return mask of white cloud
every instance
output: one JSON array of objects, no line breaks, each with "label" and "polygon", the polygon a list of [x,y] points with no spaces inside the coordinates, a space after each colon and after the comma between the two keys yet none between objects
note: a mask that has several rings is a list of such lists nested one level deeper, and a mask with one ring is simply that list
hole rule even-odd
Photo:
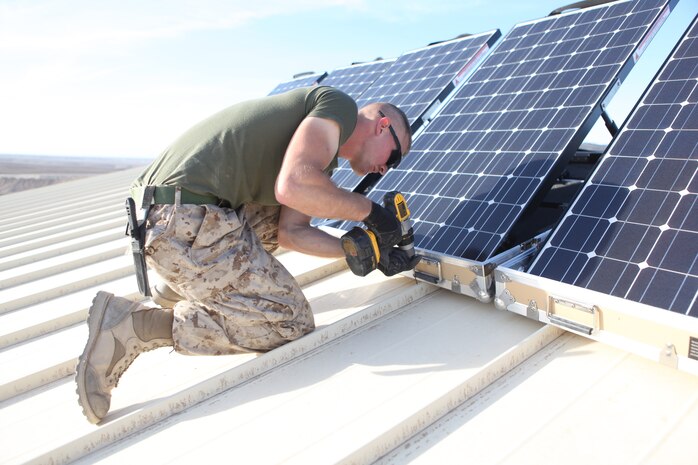
[{"label": "white cloud", "polygon": [[181,0],[174,1],[162,0],[136,1],[132,0],[101,2],[81,0],[51,1],[37,2],[30,5],[17,0],[0,3],[0,51],[22,53],[29,51],[70,51],[74,53],[93,51],[104,46],[122,46],[160,38],[170,38],[194,31],[233,28],[252,21],[279,15],[335,7],[362,8],[365,1],[328,0],[321,3],[307,0],[298,1],[266,0],[251,2],[244,0],[205,0],[201,1]]}]

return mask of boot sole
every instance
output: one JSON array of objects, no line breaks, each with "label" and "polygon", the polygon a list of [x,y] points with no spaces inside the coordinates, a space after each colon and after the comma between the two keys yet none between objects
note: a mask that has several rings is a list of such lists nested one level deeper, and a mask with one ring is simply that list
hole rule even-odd
[{"label": "boot sole", "polygon": [[109,301],[113,295],[100,290],[95,297],[89,310],[87,320],[89,334],[87,342],[83,352],[79,357],[76,372],[76,382],[77,386],[78,402],[82,409],[83,413],[90,423],[97,424],[102,420],[92,409],[87,400],[87,393],[85,381],[85,375],[87,364],[88,355],[95,345],[105,313],[106,308]]}]

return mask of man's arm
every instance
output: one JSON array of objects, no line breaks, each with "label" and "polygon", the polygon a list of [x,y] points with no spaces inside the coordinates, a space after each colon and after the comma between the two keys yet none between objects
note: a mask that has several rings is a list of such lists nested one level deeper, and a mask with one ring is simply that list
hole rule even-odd
[{"label": "man's arm", "polygon": [[286,206],[282,206],[280,211],[278,237],[279,245],[285,248],[312,255],[324,257],[343,257],[344,253],[341,247],[339,239],[321,230],[310,225],[310,217]]},{"label": "man's arm", "polygon": [[329,119],[314,117],[307,117],[300,124],[289,144],[275,186],[275,194],[279,203],[308,216],[317,217],[361,221],[368,216],[371,211],[372,203],[368,198],[336,187],[324,171],[331,161],[338,149],[340,130],[338,123]]}]

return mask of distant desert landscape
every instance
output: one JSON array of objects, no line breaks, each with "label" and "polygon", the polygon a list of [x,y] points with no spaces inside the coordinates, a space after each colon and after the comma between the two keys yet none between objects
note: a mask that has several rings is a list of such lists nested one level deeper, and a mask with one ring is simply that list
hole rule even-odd
[{"label": "distant desert landscape", "polygon": [[8,194],[80,178],[117,171],[139,166],[145,166],[151,161],[146,159],[114,158],[84,157],[70,157],[23,155],[0,154],[0,195]]}]

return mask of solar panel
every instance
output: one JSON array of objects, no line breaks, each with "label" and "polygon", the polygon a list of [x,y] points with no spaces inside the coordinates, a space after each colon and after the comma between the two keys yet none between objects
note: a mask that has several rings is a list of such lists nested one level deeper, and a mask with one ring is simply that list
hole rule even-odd
[{"label": "solar panel", "polygon": [[[373,102],[385,101],[395,104],[406,113],[413,132],[423,124],[423,118],[433,104],[444,100],[478,62],[479,58],[485,54],[502,34],[496,30],[442,42],[433,45],[404,53],[379,77],[372,84],[357,100],[357,105],[361,107]],[[353,174],[348,163],[342,160],[338,168],[333,175],[333,181],[340,187],[352,190],[359,184],[360,178]]]},{"label": "solar panel", "polygon": [[278,94],[297,88],[302,87],[306,87],[318,84],[320,82],[327,76],[327,72],[319,74],[310,74],[295,78],[293,80],[281,83],[274,88],[268,95],[274,95]]},{"label": "solar panel", "polygon": [[389,59],[357,64],[347,67],[334,70],[323,80],[322,84],[334,87],[339,89],[356,99],[378,78],[391,66],[395,59]]},{"label": "solar panel", "polygon": [[625,75],[633,65],[629,60],[640,44],[646,42],[668,13],[667,1],[639,0],[617,2],[516,25],[498,45],[462,87],[458,89],[415,141],[410,154],[396,170],[390,170],[374,187],[368,197],[378,202],[387,191],[398,190],[405,194],[413,214],[416,245],[423,250],[483,262],[502,250],[509,230],[539,199],[552,184],[601,113],[601,103],[618,77]]},{"label": "solar panel", "polygon": [[488,51],[501,35],[499,30],[476,34],[438,43],[402,54],[388,70],[373,83],[357,100],[359,107],[373,102],[386,101],[395,104],[405,112],[414,130],[414,125],[433,103],[450,92],[476,63],[478,58]]},{"label": "solar panel", "polygon": [[695,18],[693,23],[651,84],[608,150],[598,167],[531,267],[530,273],[619,297],[688,315],[698,317],[698,175],[698,26]]}]

